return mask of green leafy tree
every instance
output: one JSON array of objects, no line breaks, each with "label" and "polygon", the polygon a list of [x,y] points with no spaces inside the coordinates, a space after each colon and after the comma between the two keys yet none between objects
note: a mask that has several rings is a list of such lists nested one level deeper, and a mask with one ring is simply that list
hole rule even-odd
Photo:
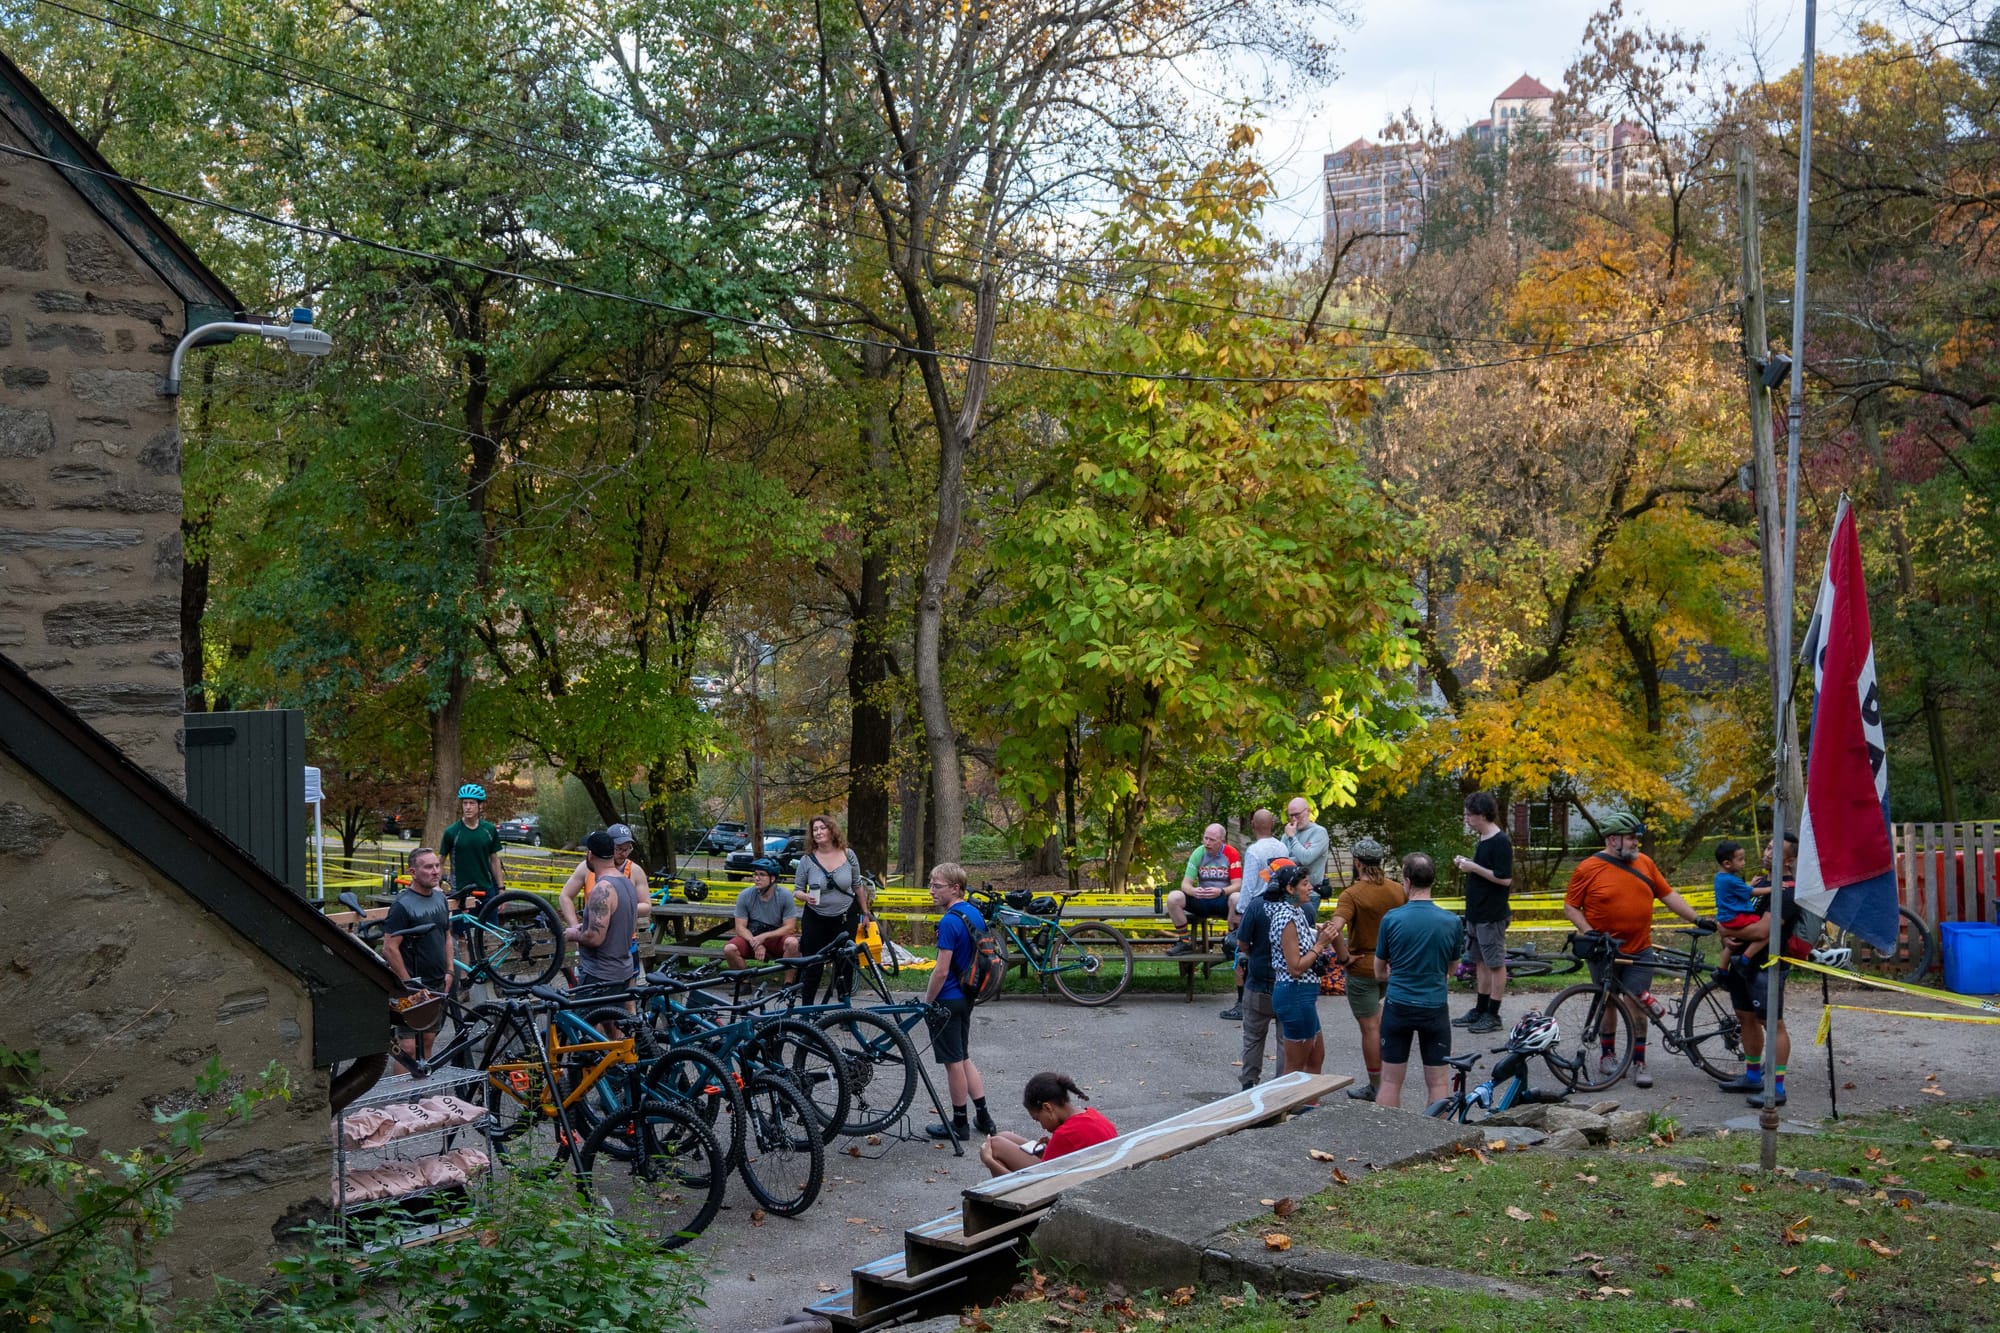
[{"label": "green leafy tree", "polygon": [[1338,340],[1311,340],[1295,325],[1250,315],[1217,317],[1207,306],[1256,306],[1257,213],[1266,189],[1241,132],[1234,156],[1185,178],[1168,173],[1133,190],[1102,244],[1135,275],[1158,274],[1168,262],[1200,259],[1199,271],[1169,286],[1139,275],[1134,296],[1084,295],[1055,338],[1113,375],[1054,383],[1048,412],[1060,425],[1047,457],[1047,480],[999,533],[992,560],[1006,591],[993,658],[1008,728],[998,748],[1003,783],[1030,805],[1082,798],[1109,827],[1108,882],[1123,886],[1169,793],[1183,795],[1229,766],[1283,773],[1322,806],[1351,802],[1358,771],[1391,758],[1414,654],[1404,626],[1415,597],[1404,571],[1412,528],[1376,502],[1356,455],[1348,422],[1367,408],[1368,394],[1359,384],[1300,382],[1350,373],[1362,362]]}]

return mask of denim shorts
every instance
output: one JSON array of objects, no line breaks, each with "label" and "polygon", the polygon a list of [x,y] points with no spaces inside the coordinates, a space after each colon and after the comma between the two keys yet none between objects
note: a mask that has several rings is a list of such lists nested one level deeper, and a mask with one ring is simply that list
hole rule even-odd
[{"label": "denim shorts", "polygon": [[1309,1041],[1322,1030],[1317,1007],[1319,988],[1317,978],[1301,985],[1284,979],[1274,984],[1272,992],[1272,1009],[1283,1040],[1297,1042]]}]

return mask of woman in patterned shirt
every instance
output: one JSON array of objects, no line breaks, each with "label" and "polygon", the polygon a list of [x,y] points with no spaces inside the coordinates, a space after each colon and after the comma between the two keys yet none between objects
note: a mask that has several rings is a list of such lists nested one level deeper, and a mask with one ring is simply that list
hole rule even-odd
[{"label": "woman in patterned shirt", "polygon": [[1284,966],[1275,968],[1272,1007],[1285,1047],[1285,1071],[1321,1073],[1324,1060],[1324,1041],[1317,1010],[1321,964],[1333,954],[1332,925],[1315,928],[1312,886],[1300,866],[1292,865],[1275,869],[1262,896],[1270,905],[1270,941],[1274,964],[1281,960]]}]

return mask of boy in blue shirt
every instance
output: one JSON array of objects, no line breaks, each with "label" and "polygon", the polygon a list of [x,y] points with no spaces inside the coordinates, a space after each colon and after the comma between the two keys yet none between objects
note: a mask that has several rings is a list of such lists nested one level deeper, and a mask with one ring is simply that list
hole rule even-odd
[{"label": "boy in blue shirt", "polygon": [[1761,904],[1756,901],[1756,893],[1741,875],[1747,865],[1747,853],[1741,844],[1725,839],[1716,845],[1715,856],[1719,869],[1714,878],[1715,917],[1719,927],[1725,931],[1743,928],[1755,923],[1759,917]]},{"label": "boy in blue shirt", "polygon": [[[931,1006],[928,1022],[935,1061],[944,1066],[952,1110],[952,1123],[939,1122],[926,1127],[928,1136],[935,1139],[968,1138],[974,1123],[981,1134],[992,1135],[998,1131],[986,1103],[982,1076],[969,1057],[969,1026],[973,1000],[960,981],[972,964],[985,923],[977,908],[963,900],[968,877],[960,864],[947,862],[934,867],[928,880],[932,903],[941,914],[937,932],[937,959],[924,1000]],[[976,1114],[976,1121],[968,1121],[968,1097]]]}]

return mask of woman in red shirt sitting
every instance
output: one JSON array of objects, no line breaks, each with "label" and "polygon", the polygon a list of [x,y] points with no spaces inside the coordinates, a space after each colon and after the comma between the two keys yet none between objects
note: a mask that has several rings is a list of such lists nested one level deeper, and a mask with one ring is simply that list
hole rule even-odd
[{"label": "woman in red shirt sitting", "polygon": [[1071,1097],[1087,1102],[1088,1098],[1072,1079],[1062,1073],[1040,1072],[1028,1081],[1023,1096],[1024,1109],[1048,1133],[1046,1139],[1033,1142],[1006,1130],[988,1138],[980,1151],[981,1162],[996,1176],[1048,1161],[1118,1136],[1115,1126],[1097,1110],[1072,1106]]}]

